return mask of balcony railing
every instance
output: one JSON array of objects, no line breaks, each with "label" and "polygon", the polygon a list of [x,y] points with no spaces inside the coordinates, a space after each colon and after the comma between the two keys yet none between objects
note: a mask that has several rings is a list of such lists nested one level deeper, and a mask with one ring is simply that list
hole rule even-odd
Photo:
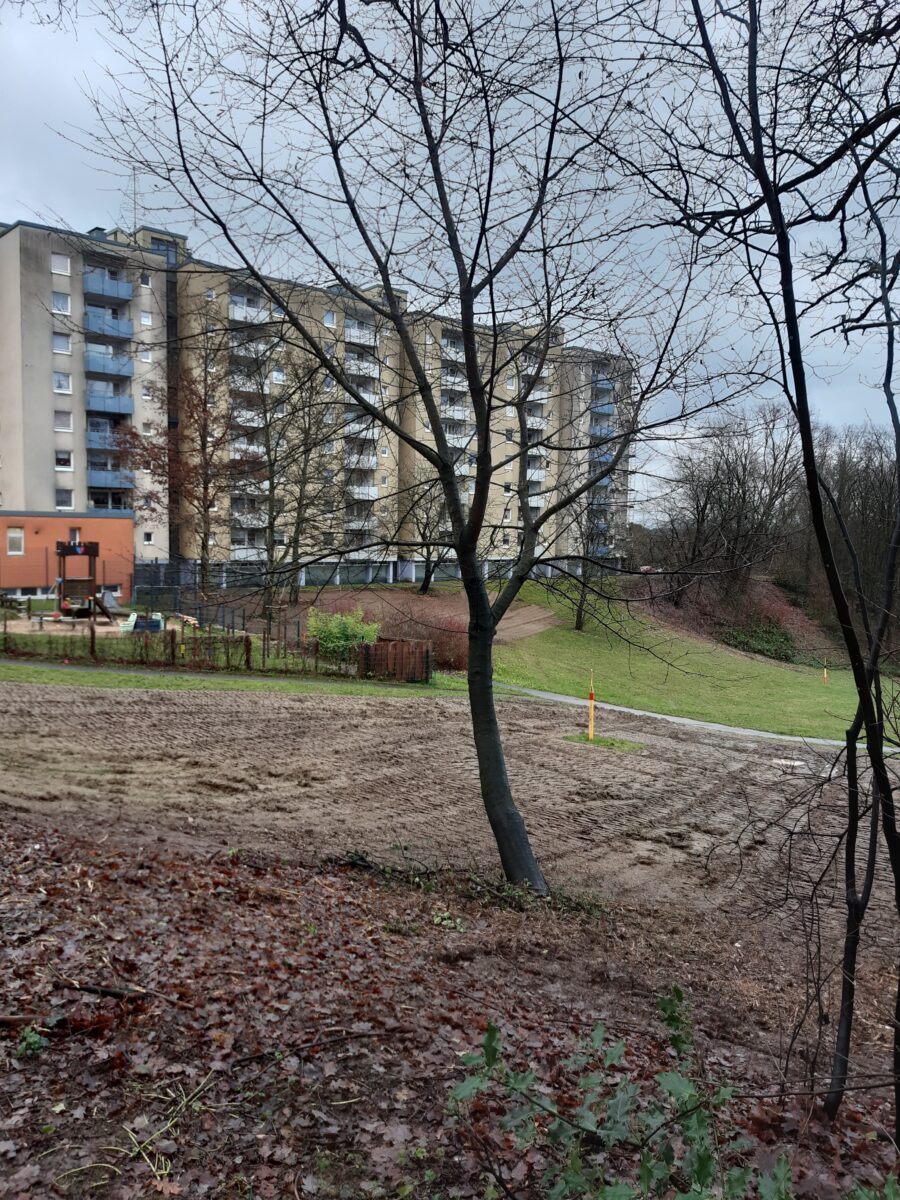
[{"label": "balcony railing", "polygon": [[467,421],[469,417],[469,407],[464,405],[441,404],[440,413],[442,420],[449,421]]},{"label": "balcony railing", "polygon": [[349,352],[344,355],[344,367],[347,373],[361,375],[369,377],[378,377],[380,373],[380,365],[377,359],[371,355],[362,355]]},{"label": "balcony railing", "polygon": [[374,485],[351,484],[347,486],[347,493],[350,498],[361,501],[375,501],[378,497],[378,488]]},{"label": "balcony railing", "polygon": [[132,489],[134,485],[134,475],[131,471],[116,469],[103,469],[88,467],[87,472],[87,487],[92,488],[102,488],[124,490]]},{"label": "balcony railing", "polygon": [[259,456],[261,452],[261,448],[256,444],[242,439],[236,439],[231,442],[229,450],[229,456],[232,460],[248,458],[251,459]]},{"label": "balcony railing", "polygon": [[228,315],[230,320],[247,323],[261,323],[268,322],[272,319],[271,314],[268,309],[262,308],[249,308],[244,305],[237,305],[229,303]]},{"label": "balcony railing", "polygon": [[130,357],[123,355],[107,355],[86,348],[84,358],[84,368],[87,373],[124,377],[131,377],[133,373],[133,363]]},{"label": "balcony railing", "polygon": [[231,546],[229,556],[231,561],[264,561],[266,554],[265,547]]},{"label": "balcony railing", "polygon": [[546,497],[542,495],[535,495],[531,494],[526,497],[527,501],[528,507],[540,511],[545,505],[546,501]]},{"label": "balcony railing", "polygon": [[96,385],[88,381],[85,392],[85,407],[87,411],[107,414],[130,415],[134,413],[134,402],[130,393],[116,393],[108,391],[101,385]]},{"label": "balcony railing", "polygon": [[345,518],[345,528],[349,530],[374,532],[375,526],[375,520],[371,517],[362,517],[350,516]]},{"label": "balcony railing", "polygon": [[113,317],[103,313],[97,313],[86,311],[84,317],[84,327],[86,332],[110,338],[122,338],[127,339],[133,337],[133,321],[126,319]]},{"label": "balcony railing", "polygon": [[537,430],[543,431],[547,429],[548,425],[548,418],[537,414],[526,413],[525,417],[526,429]]},{"label": "balcony railing", "polygon": [[467,389],[467,380],[465,376],[458,372],[450,370],[441,370],[441,386],[451,391],[463,391]]},{"label": "balcony railing", "polygon": [[262,427],[265,422],[264,414],[258,410],[238,408],[237,407],[232,409],[232,419],[235,424],[251,427]]},{"label": "balcony railing", "polygon": [[443,339],[441,341],[441,349],[442,357],[455,361],[460,361],[464,359],[464,345],[460,342],[454,342]]},{"label": "balcony railing", "polygon": [[369,418],[365,420],[354,420],[345,425],[343,429],[345,436],[350,436],[372,440],[377,440],[378,436],[378,431]]},{"label": "balcony railing", "polygon": [[457,448],[465,448],[470,444],[471,436],[466,432],[453,432],[445,431],[445,435],[448,445]]},{"label": "balcony railing", "polygon": [[133,517],[132,499],[130,495],[126,497],[114,497],[110,500],[106,498],[100,500],[88,494],[88,506],[89,510],[116,512],[124,516]]},{"label": "balcony railing", "polygon": [[375,470],[377,467],[377,457],[367,452],[359,454],[354,454],[351,452],[345,452],[344,457],[344,463],[347,468],[361,470]]},{"label": "balcony railing", "polygon": [[117,442],[115,434],[111,431],[104,430],[102,431],[88,429],[85,436],[85,444],[88,449],[109,450],[117,448]]},{"label": "balcony railing", "polygon": [[250,529],[259,530],[265,528],[263,515],[259,511],[239,512],[232,509],[231,516],[232,527],[243,529]]},{"label": "balcony railing", "polygon": [[126,280],[118,279],[109,279],[104,270],[86,270],[83,276],[83,290],[85,295],[127,301],[132,299],[133,291],[132,284]]},{"label": "balcony railing", "polygon": [[543,468],[528,468],[526,471],[526,479],[530,481],[542,482],[546,476],[546,470]]},{"label": "balcony railing", "polygon": [[362,324],[358,324],[352,321],[345,321],[344,328],[344,335],[345,341],[365,345],[374,345],[376,341],[376,332],[374,327]]}]

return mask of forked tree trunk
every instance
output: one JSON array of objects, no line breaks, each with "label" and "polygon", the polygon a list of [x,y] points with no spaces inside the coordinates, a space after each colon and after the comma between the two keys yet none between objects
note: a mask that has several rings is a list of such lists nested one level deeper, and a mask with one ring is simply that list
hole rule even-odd
[{"label": "forked tree trunk", "polygon": [[430,557],[426,557],[424,564],[424,571],[422,581],[418,590],[418,594],[425,595],[428,593],[434,574],[434,565]]},{"label": "forked tree trunk", "polygon": [[511,793],[494,702],[492,655],[495,627],[483,581],[473,579],[465,581],[470,613],[468,645],[468,691],[483,803],[495,838],[506,878],[513,884],[527,886],[537,895],[547,895],[548,889],[531,847],[523,819],[516,806]]}]

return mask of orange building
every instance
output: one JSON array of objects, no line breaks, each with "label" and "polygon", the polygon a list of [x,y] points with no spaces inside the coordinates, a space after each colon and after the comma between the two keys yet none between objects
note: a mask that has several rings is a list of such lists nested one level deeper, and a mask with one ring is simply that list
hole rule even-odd
[{"label": "orange building", "polygon": [[[101,548],[96,567],[98,584],[117,593],[125,603],[130,598],[134,565],[134,526],[130,516],[88,514],[72,512],[61,515],[57,512],[49,513],[0,511],[0,591],[24,596],[52,594],[57,576],[56,541],[96,541]],[[67,574],[74,579],[78,575],[77,559],[68,559]]]}]

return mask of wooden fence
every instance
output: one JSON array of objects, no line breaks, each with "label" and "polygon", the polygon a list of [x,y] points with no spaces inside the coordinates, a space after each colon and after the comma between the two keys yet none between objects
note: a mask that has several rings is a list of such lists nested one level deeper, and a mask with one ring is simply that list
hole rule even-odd
[{"label": "wooden fence", "polygon": [[431,682],[434,665],[433,643],[424,641],[380,639],[373,644],[358,646],[357,673],[359,678],[393,679],[408,682]]}]

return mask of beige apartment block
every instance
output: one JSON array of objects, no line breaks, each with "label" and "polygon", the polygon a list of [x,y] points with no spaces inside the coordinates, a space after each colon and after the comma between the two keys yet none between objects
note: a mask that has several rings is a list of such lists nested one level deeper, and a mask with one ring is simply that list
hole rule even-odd
[{"label": "beige apartment block", "polygon": [[153,417],[152,395],[166,390],[168,325],[167,256],[160,250],[96,228],[85,235],[25,222],[0,227],[0,510],[65,518],[67,526],[77,531],[80,517],[129,517],[133,522],[136,560],[169,558],[169,519],[165,494],[123,454],[125,430],[147,428]]},{"label": "beige apartment block", "polygon": [[[452,530],[443,499],[420,455],[364,408],[324,367],[323,358],[340,366],[351,388],[421,442],[434,444],[435,433],[394,327],[376,317],[362,296],[272,278],[262,290],[246,272],[195,259],[182,236],[156,229],[73,232],[19,222],[0,231],[0,509],[71,516],[112,513],[132,519],[136,560],[205,562],[211,586],[238,581],[265,563],[307,583],[420,580],[426,544],[445,544]],[[516,557],[525,527],[610,460],[627,416],[632,378],[626,361],[510,324],[484,335],[478,348],[491,402],[493,480],[480,549],[486,572],[502,574]],[[432,314],[409,314],[417,356],[425,366],[460,486],[464,514],[474,490],[475,429],[459,327]],[[614,472],[540,529],[539,547],[551,561],[623,557],[629,493],[627,456]],[[123,431],[156,448],[154,476],[120,454]],[[443,549],[437,578],[458,574],[453,555]]]}]

